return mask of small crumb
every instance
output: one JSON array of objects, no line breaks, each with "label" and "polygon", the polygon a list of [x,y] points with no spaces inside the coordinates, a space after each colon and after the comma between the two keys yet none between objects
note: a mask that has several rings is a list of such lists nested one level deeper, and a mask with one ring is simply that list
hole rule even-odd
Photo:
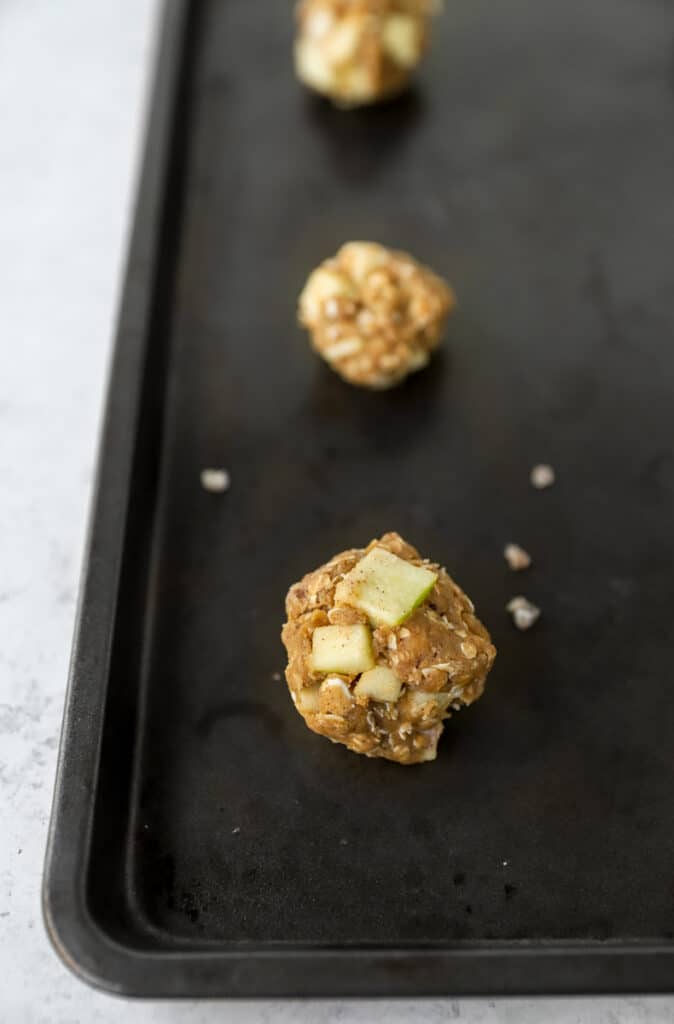
[{"label": "small crumb", "polygon": [[201,471],[200,478],[202,487],[207,491],[211,493],[222,493],[227,491],[230,486],[230,478],[229,474],[225,469],[211,468],[207,468]]},{"label": "small crumb", "polygon": [[348,839],[344,838],[340,839],[340,845],[343,846],[347,846],[348,844]]},{"label": "small crumb", "polygon": [[282,677],[280,673],[275,671],[272,675],[272,680],[276,682],[280,682]]},{"label": "small crumb", "polygon": [[540,464],[533,467],[530,474],[530,480],[531,484],[535,489],[540,490],[550,487],[555,483],[555,472],[552,466],[547,464]]},{"label": "small crumb", "polygon": [[522,596],[517,596],[512,599],[505,608],[512,614],[514,623],[517,628],[523,631],[530,629],[539,618],[541,614],[541,610]]},{"label": "small crumb", "polygon": [[240,827],[236,826],[238,827],[233,828],[232,831],[232,835],[236,835],[240,833],[241,831]]},{"label": "small crumb", "polygon": [[509,862],[506,860],[505,859],[502,863],[503,868],[504,867],[507,867]]},{"label": "small crumb", "polygon": [[514,571],[520,571],[528,569],[531,565],[532,561],[531,557],[528,552],[517,544],[511,543],[506,545],[503,552],[506,561],[510,569]]}]

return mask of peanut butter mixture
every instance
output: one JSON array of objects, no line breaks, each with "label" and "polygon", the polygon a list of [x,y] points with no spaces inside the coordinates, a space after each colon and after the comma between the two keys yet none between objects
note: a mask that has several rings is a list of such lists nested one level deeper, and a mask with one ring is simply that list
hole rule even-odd
[{"label": "peanut butter mixture", "polygon": [[396,93],[404,88],[423,55],[428,39],[428,21],[433,7],[430,0],[301,0],[297,7],[298,33],[295,48],[295,60],[298,77],[310,88],[332,99],[337,105],[347,107],[372,103]]},{"label": "peanut butter mixture", "polygon": [[410,373],[427,365],[431,352],[438,347],[448,316],[455,304],[454,293],[442,279],[405,253],[390,250],[376,243],[352,242],[343,246],[334,258],[327,260],[310,275],[299,301],[299,320],[310,332],[314,348],[341,377],[353,384],[374,389],[387,389],[399,383]]},{"label": "peanut butter mixture", "polygon": [[[293,702],[311,730],[368,757],[382,757],[406,765],[435,760],[438,740],[451,713],[480,698],[496,653],[486,630],[477,618],[471,601],[442,567],[425,560],[396,533],[388,533],[365,548],[344,551],[291,587],[286,600],[287,621],[281,635],[288,654],[286,677]],[[382,616],[403,620],[395,625],[383,625]],[[415,608],[407,609],[424,591],[428,593]],[[409,565],[417,570],[408,581]],[[368,576],[367,565],[377,562]]]}]

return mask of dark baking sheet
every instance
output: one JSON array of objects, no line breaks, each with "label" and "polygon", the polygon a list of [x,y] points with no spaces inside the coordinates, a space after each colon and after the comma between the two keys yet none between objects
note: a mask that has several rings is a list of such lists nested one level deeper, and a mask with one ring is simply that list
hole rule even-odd
[{"label": "dark baking sheet", "polygon": [[[57,950],[85,979],[122,993],[165,995],[520,993],[671,990],[674,958],[674,707],[670,676],[674,582],[672,387],[674,368],[674,9],[654,0],[454,1],[436,27],[436,45],[414,92],[382,108],[344,114],[306,95],[292,78],[289,5],[255,0],[167,3],[161,58],[117,346],[66,712],[45,883],[45,914]],[[279,634],[287,585],[331,554],[393,528],[446,565],[474,599],[500,651],[484,700],[451,721],[436,764],[415,769],[360,758],[307,732],[274,674],[284,669]],[[383,396],[350,390],[313,357],[294,322],[295,298],[310,267],[350,237],[374,238],[412,251],[454,282],[460,302],[443,355],[401,389]],[[536,631],[517,635],[503,611],[508,597],[523,590],[545,609]],[[507,574],[500,549],[514,539],[533,551],[536,566],[525,578]],[[201,467],[223,463],[232,475],[231,493],[213,497],[199,487]],[[560,482],[545,494],[528,487],[528,468],[540,459],[554,463]]]}]

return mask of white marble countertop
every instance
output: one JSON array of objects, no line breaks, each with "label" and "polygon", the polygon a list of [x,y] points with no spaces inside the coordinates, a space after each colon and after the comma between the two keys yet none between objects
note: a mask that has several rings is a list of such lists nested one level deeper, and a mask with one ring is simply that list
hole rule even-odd
[{"label": "white marble countertop", "polygon": [[0,482],[0,1020],[9,1024],[100,1024],[124,1019],[127,1024],[206,1024],[217,1021],[310,1024],[320,1015],[327,1022],[368,1022],[379,1017],[391,1024],[461,1020],[475,1024],[572,1024],[669,1024],[674,1018],[674,999],[363,1002],[316,1004],[293,1002],[199,1003],[125,1003],[89,989],[67,971],[50,948],[41,920],[40,889],[45,842],[85,526],[137,156],[142,135],[144,89],[151,62],[158,0],[4,0],[0,7]]}]

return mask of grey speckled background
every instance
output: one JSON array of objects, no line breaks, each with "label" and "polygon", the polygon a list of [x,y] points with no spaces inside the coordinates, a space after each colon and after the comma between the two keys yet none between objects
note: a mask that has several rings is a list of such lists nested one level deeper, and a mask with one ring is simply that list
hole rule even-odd
[{"label": "grey speckled background", "polygon": [[0,1005],[0,1019],[7,1024],[95,1024],[122,1019],[129,1024],[242,1022],[360,1022],[383,1019],[389,1023],[463,1021],[473,1024],[572,1024],[664,1024],[674,1019],[674,999],[353,1003],[286,1003],[192,1004],[144,1003],[126,1004],[92,991],[70,975],[53,954],[43,930],[39,901],[42,864],[84,533],[135,166],[142,129],[142,99],[151,57],[158,0],[2,0],[0,7],[0,391]]}]

